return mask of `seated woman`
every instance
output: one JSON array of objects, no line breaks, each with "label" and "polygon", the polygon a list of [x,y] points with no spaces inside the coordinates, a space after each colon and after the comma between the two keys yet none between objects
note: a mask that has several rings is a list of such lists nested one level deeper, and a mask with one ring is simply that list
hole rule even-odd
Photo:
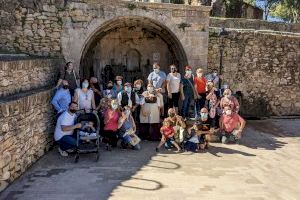
[{"label": "seated woman", "polygon": [[140,150],[140,143],[139,145],[140,140],[135,134],[136,130],[136,126],[133,118],[131,114],[131,109],[129,106],[125,106],[121,117],[120,117],[118,122],[119,134],[118,134],[122,141],[121,145],[122,145],[123,148],[131,148],[135,150]]},{"label": "seated woman", "polygon": [[176,153],[177,151],[178,153],[181,149],[177,143],[175,142],[174,137],[175,132],[172,126],[172,122],[170,120],[166,119],[165,119],[163,123],[163,127],[161,127],[160,131],[162,135],[162,136],[161,140],[159,144],[156,148],[156,152],[159,152],[160,147],[166,143],[171,146],[172,145],[174,145],[177,149]]},{"label": "seated woman", "polygon": [[116,147],[118,139],[117,140],[118,126],[118,122],[120,117],[120,113],[118,109],[118,104],[117,100],[112,100],[111,103],[110,107],[108,108],[104,114],[104,130],[102,133],[103,138],[103,142],[107,144],[106,147],[107,150],[111,150],[111,147]]},{"label": "seated woman", "polygon": [[89,89],[89,81],[86,79],[84,79],[82,83],[82,88],[79,88],[75,90],[74,100],[78,105],[80,110],[83,109],[88,110],[86,111],[91,111],[91,109],[96,109],[95,101],[94,97],[94,93],[93,90]]}]

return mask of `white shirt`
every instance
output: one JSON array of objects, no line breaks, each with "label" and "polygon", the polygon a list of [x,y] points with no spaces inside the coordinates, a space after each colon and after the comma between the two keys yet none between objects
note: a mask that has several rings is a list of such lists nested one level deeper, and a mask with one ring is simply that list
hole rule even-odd
[{"label": "white shirt", "polygon": [[56,141],[60,140],[63,136],[68,135],[73,135],[74,130],[68,131],[62,131],[62,127],[60,126],[70,126],[74,125],[75,120],[76,118],[76,114],[72,114],[67,111],[66,111],[58,118],[55,130],[54,137],[55,141]]},{"label": "white shirt", "polygon": [[180,86],[181,76],[178,72],[176,76],[175,76],[170,73],[169,73],[167,77],[167,81],[169,81],[170,92],[173,93],[178,93],[180,90]]},{"label": "white shirt", "polygon": [[92,109],[92,99],[94,98],[94,94],[92,90],[88,90],[87,94],[86,92],[85,94],[81,89],[77,89],[76,91],[78,96],[78,99],[79,109]]}]

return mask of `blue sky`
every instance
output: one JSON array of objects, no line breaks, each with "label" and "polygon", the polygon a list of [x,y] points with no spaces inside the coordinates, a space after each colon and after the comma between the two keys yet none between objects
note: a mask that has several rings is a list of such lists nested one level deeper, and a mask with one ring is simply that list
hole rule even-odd
[{"label": "blue sky", "polygon": [[[279,18],[275,18],[270,16],[268,16],[268,21],[274,21],[283,22],[283,20]],[[264,7],[264,1],[256,1],[256,6],[257,6],[263,9]]]}]

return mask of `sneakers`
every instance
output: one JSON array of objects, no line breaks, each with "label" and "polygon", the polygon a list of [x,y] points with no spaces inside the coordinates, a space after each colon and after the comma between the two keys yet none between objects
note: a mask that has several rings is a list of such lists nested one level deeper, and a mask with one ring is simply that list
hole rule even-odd
[{"label": "sneakers", "polygon": [[60,148],[59,146],[58,150],[61,156],[63,157],[67,157],[68,155],[68,153],[67,152],[60,149]]}]

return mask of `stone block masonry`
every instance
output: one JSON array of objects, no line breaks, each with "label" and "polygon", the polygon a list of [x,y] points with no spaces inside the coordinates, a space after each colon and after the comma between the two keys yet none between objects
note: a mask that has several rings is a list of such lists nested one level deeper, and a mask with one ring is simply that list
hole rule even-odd
[{"label": "stone block masonry", "polygon": [[44,59],[41,58],[37,59],[8,60],[0,61],[0,98],[18,93],[35,89],[51,85],[54,86],[57,80],[58,76],[58,68],[63,66],[62,60],[58,59]]},{"label": "stone block masonry", "polygon": [[0,192],[10,183],[22,174],[31,165],[47,151],[51,145],[53,140],[54,114],[52,107],[49,102],[50,102],[53,91],[51,90],[44,90],[9,101],[0,102]]},{"label": "stone block masonry", "polygon": [[[223,59],[224,66],[222,70],[224,82],[229,83],[233,90],[242,92],[242,114],[250,116],[287,115],[300,115],[300,34],[286,33],[240,30],[230,29],[229,36],[225,39],[224,60]],[[219,69],[219,54],[220,39],[218,35],[219,29],[210,28],[208,66],[209,70],[215,69]]]}]

